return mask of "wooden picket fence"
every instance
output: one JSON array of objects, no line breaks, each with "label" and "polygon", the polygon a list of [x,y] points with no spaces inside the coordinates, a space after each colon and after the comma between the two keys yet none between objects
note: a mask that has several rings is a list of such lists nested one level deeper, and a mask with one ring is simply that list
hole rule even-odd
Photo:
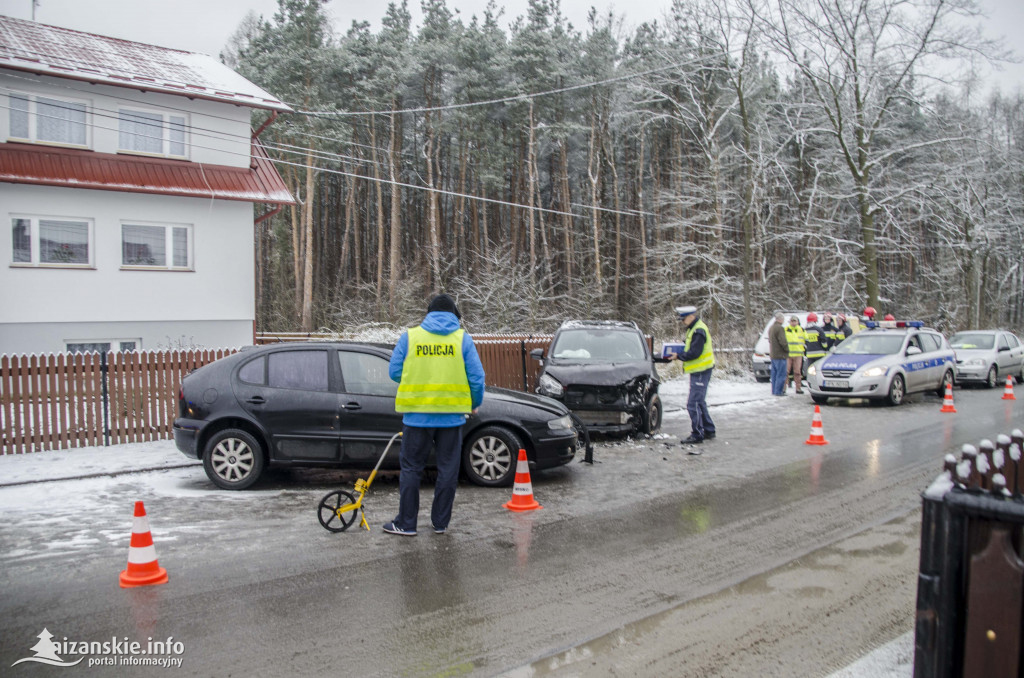
[{"label": "wooden picket fence", "polygon": [[205,350],[0,356],[0,453],[5,454],[169,439],[176,414],[178,389],[182,379],[188,372],[232,353],[234,349]]},{"label": "wooden picket fence", "polygon": [[[190,371],[233,353],[236,349],[0,356],[0,454],[7,454],[171,439],[173,422],[177,415],[178,391],[182,379]],[[486,372],[488,385],[532,392],[540,364],[529,356],[530,349],[547,347],[552,335],[475,335],[474,339]]]}]

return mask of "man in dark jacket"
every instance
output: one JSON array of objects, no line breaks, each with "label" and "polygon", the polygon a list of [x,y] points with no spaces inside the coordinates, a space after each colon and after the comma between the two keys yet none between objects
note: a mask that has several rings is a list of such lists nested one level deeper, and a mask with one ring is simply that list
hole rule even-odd
[{"label": "man in dark jacket", "polygon": [[424,321],[401,336],[394,349],[389,368],[390,377],[399,384],[395,402],[395,411],[403,413],[403,432],[400,452],[399,507],[398,515],[383,527],[385,532],[405,536],[416,536],[421,478],[430,451],[435,450],[437,471],[431,515],[431,525],[435,533],[442,534],[447,530],[451,517],[461,460],[462,428],[468,415],[479,407],[484,397],[485,373],[472,338],[460,328],[461,315],[454,300],[446,294],[439,294],[430,301]]},{"label": "man in dark jacket", "polygon": [[786,336],[784,322],[784,314],[780,311],[775,314],[775,320],[769,331],[769,354],[771,361],[771,367],[770,378],[773,395],[780,396],[786,395],[786,374],[789,351],[788,341]]},{"label": "man in dark jacket", "polygon": [[839,331],[833,321],[833,317],[831,313],[826,312],[823,316],[824,323],[821,327],[824,337],[823,346],[826,351],[834,345],[838,343],[837,338],[837,333]]}]

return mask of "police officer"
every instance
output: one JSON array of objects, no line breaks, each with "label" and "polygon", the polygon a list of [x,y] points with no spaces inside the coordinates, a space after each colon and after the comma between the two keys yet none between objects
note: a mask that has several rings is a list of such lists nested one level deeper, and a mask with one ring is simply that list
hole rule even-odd
[{"label": "police officer", "polygon": [[667,359],[677,359],[683,362],[684,372],[690,375],[690,381],[687,408],[691,421],[691,435],[681,442],[685,445],[701,444],[705,439],[712,439],[716,437],[716,428],[710,416],[706,401],[706,395],[715,362],[711,337],[708,327],[699,317],[695,306],[679,306],[675,310],[687,330],[683,353],[678,355],[673,353],[666,354]]},{"label": "police officer", "polygon": [[805,355],[808,366],[826,355],[826,348],[827,340],[825,332],[821,326],[817,325],[818,318],[816,313],[812,312],[807,315],[807,325],[804,329],[805,347]]},{"label": "police officer", "polygon": [[389,374],[399,385],[395,403],[395,411],[404,413],[400,455],[399,510],[394,520],[382,526],[385,532],[406,536],[416,536],[421,478],[431,448],[436,452],[437,477],[431,513],[431,525],[435,533],[442,534],[447,530],[451,517],[461,459],[462,427],[469,413],[475,412],[484,398],[485,373],[472,339],[460,326],[461,315],[454,300],[444,293],[431,298],[424,322],[402,334],[396,345],[390,361]]},{"label": "police officer", "polygon": [[802,365],[805,348],[805,341],[804,332],[797,316],[793,315],[790,319],[790,323],[786,330],[786,336],[789,348],[789,354],[787,362],[787,390],[789,378],[794,381],[796,386],[795,392],[798,394],[802,393]]}]

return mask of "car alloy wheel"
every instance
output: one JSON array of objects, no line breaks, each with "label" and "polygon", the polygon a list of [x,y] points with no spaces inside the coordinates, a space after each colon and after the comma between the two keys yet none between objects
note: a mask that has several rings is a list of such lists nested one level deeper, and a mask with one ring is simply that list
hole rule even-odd
[{"label": "car alloy wheel", "polygon": [[463,466],[469,480],[475,484],[485,486],[501,486],[510,485],[514,478],[519,449],[524,448],[516,434],[506,428],[493,426],[484,428],[473,434],[464,446],[463,457]]},{"label": "car alloy wheel", "polygon": [[262,472],[264,464],[262,447],[252,435],[240,429],[227,429],[214,435],[207,444],[203,458],[204,468],[208,476],[219,488],[236,490],[247,488],[257,481]]},{"label": "car alloy wheel", "polygon": [[935,392],[938,397],[944,398],[947,386],[952,387],[954,384],[954,377],[952,371],[947,370],[944,374],[939,386]]},{"label": "car alloy wheel", "polygon": [[986,379],[986,386],[989,388],[995,388],[998,384],[998,375],[996,366],[992,365],[989,370]]},{"label": "car alloy wheel", "polygon": [[887,402],[892,405],[896,406],[901,404],[904,398],[905,392],[905,384],[902,376],[898,374],[893,377],[893,378],[888,391]]}]

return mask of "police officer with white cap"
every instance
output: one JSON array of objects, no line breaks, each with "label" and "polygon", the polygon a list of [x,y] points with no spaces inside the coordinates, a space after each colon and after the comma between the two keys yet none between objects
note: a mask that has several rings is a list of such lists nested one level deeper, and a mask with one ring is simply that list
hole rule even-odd
[{"label": "police officer with white cap", "polygon": [[665,358],[682,360],[684,367],[684,372],[690,375],[690,384],[687,408],[691,421],[691,435],[681,442],[686,445],[700,444],[706,439],[713,439],[716,435],[716,429],[709,413],[706,401],[706,395],[715,362],[711,338],[708,327],[698,316],[698,312],[696,306],[681,306],[674,309],[686,328],[686,336],[683,354],[668,353]]}]

